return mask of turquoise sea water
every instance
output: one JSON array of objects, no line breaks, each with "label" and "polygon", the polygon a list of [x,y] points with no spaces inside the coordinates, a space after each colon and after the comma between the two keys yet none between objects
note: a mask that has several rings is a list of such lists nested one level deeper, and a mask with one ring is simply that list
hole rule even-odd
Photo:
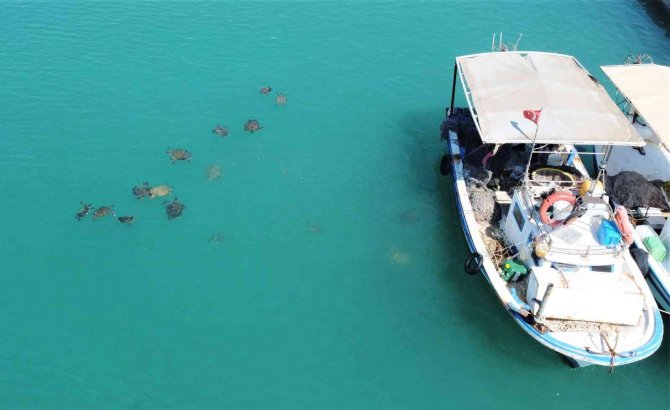
[{"label": "turquoise sea water", "polygon": [[[438,129],[449,100],[454,56],[489,50],[492,32],[504,32],[508,41],[523,33],[521,48],[573,54],[613,91],[598,65],[620,63],[627,54],[650,53],[661,64],[670,64],[668,18],[653,12],[647,2],[257,2],[4,2],[0,2],[0,171],[1,182],[0,408],[670,408],[670,349],[668,339],[651,359],[607,373],[604,368],[568,369],[555,354],[529,338],[509,318],[482,277],[467,277],[462,266],[467,249],[454,208],[449,180],[439,176],[436,166],[443,151]],[[182,218],[168,221],[161,199],[136,201],[130,189],[144,181],[170,184],[186,207]],[[73,220],[81,201],[113,206],[118,215],[135,214],[136,224],[128,228],[112,218]],[[169,163],[167,148],[186,148],[194,154],[191,162]],[[251,136],[241,129],[248,118],[258,119],[264,128]],[[208,182],[205,169],[212,163],[221,165],[222,178]],[[210,132],[216,123],[229,126],[232,134],[223,140]],[[280,108],[273,103],[277,91],[287,93],[288,105]],[[274,88],[272,96],[257,93],[266,84]],[[214,234],[224,235],[221,243],[209,243]]]}]

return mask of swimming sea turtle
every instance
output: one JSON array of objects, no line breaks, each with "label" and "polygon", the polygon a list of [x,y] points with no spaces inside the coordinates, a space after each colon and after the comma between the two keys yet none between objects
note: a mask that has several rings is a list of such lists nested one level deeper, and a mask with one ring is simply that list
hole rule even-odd
[{"label": "swimming sea turtle", "polygon": [[286,94],[282,93],[278,93],[276,97],[276,104],[280,106],[284,106],[287,102],[287,98]]},{"label": "swimming sea turtle", "polygon": [[134,216],[130,215],[126,215],[128,216],[124,216],[118,217],[118,220],[122,223],[129,225],[131,225],[134,221]]},{"label": "swimming sea turtle", "polygon": [[260,93],[265,94],[269,94],[272,90],[272,88],[268,86],[264,87],[262,87],[259,92]]},{"label": "swimming sea turtle", "polygon": [[185,160],[190,161],[191,159],[191,154],[188,150],[184,149],[169,149],[165,152],[170,155],[170,158],[173,163],[173,164],[177,161],[181,161]]},{"label": "swimming sea turtle", "polygon": [[419,221],[419,217],[415,209],[410,209],[405,211],[400,215],[400,221],[404,223],[411,224],[415,223]]},{"label": "swimming sea turtle", "polygon": [[220,178],[221,174],[221,167],[217,164],[210,164],[206,170],[207,179],[210,181],[216,180]]},{"label": "swimming sea turtle", "polygon": [[223,242],[224,242],[225,238],[223,234],[218,233],[214,233],[210,238],[208,242],[213,245],[217,245]]},{"label": "swimming sea turtle", "polygon": [[182,213],[185,208],[185,206],[183,203],[179,202],[177,198],[175,198],[172,202],[168,203],[166,207],[166,212],[170,220],[181,216]]},{"label": "swimming sea turtle", "polygon": [[320,234],[322,233],[322,229],[320,225],[313,223],[310,222],[308,225],[308,232],[312,234]]},{"label": "swimming sea turtle", "polygon": [[109,214],[111,214],[115,216],[115,214],[113,210],[113,206],[103,206],[98,208],[97,208],[93,215],[93,219],[95,220],[99,218],[103,217]]},{"label": "swimming sea turtle", "polygon": [[140,186],[135,186],[132,191],[134,196],[138,199],[142,199],[150,195],[150,189],[151,189],[148,183],[149,182],[145,182]]},{"label": "swimming sea turtle", "polygon": [[390,250],[391,255],[390,256],[392,261],[398,264],[402,265],[406,265],[412,262],[412,258],[409,253],[393,245]]},{"label": "swimming sea turtle", "polygon": [[222,126],[218,124],[217,124],[215,128],[211,131],[215,134],[221,137],[225,137],[229,135],[229,131],[228,127]]},{"label": "swimming sea turtle", "polygon": [[80,222],[81,218],[85,217],[93,207],[92,208],[92,204],[86,204],[82,202],[81,201],[82,209],[76,214],[75,219],[79,220]]},{"label": "swimming sea turtle", "polygon": [[166,196],[170,194],[172,192],[173,188],[168,185],[160,185],[162,186],[158,186],[150,188],[149,193],[151,199],[158,197]]},{"label": "swimming sea turtle", "polygon": [[254,119],[251,119],[246,122],[244,126],[244,130],[253,133],[263,128],[264,127],[261,127],[258,121]]}]

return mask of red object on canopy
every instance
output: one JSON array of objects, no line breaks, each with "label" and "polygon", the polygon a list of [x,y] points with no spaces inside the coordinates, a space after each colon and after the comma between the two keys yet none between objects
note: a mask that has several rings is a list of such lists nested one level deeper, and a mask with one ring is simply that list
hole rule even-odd
[{"label": "red object on canopy", "polygon": [[538,110],[524,110],[523,113],[524,117],[529,120],[533,122],[537,125],[539,120],[542,109]]}]

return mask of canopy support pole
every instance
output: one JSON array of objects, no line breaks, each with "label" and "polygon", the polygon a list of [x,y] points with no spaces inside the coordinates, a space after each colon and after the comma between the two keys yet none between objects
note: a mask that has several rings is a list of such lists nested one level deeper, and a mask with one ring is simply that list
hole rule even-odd
[{"label": "canopy support pole", "polygon": [[456,87],[457,73],[457,65],[455,62],[454,67],[453,77],[452,88],[449,116],[451,116],[452,113],[453,115],[454,107],[454,103]]},{"label": "canopy support pole", "polygon": [[[612,147],[611,145],[608,145],[603,156],[599,165],[598,175],[596,181],[601,180],[604,189],[606,187],[606,183],[605,179],[606,175],[607,162],[611,153]],[[593,182],[589,189],[589,194],[592,194],[597,184]]]}]

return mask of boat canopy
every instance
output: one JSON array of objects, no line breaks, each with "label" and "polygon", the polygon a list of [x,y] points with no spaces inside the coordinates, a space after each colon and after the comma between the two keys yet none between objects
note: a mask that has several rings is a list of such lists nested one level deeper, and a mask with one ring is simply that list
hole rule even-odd
[{"label": "boat canopy", "polygon": [[[526,143],[540,143],[586,145],[616,145],[643,146],[644,142],[605,90],[573,56],[539,52],[493,52],[456,57],[456,63],[470,109],[483,142],[493,144]],[[542,110],[537,129],[535,124],[524,117],[523,110]]]},{"label": "boat canopy", "polygon": [[638,114],[642,116],[648,126],[665,146],[670,151],[670,67],[656,64],[633,64],[631,65],[619,65],[601,66],[601,68],[612,81],[619,91],[631,104]]}]

